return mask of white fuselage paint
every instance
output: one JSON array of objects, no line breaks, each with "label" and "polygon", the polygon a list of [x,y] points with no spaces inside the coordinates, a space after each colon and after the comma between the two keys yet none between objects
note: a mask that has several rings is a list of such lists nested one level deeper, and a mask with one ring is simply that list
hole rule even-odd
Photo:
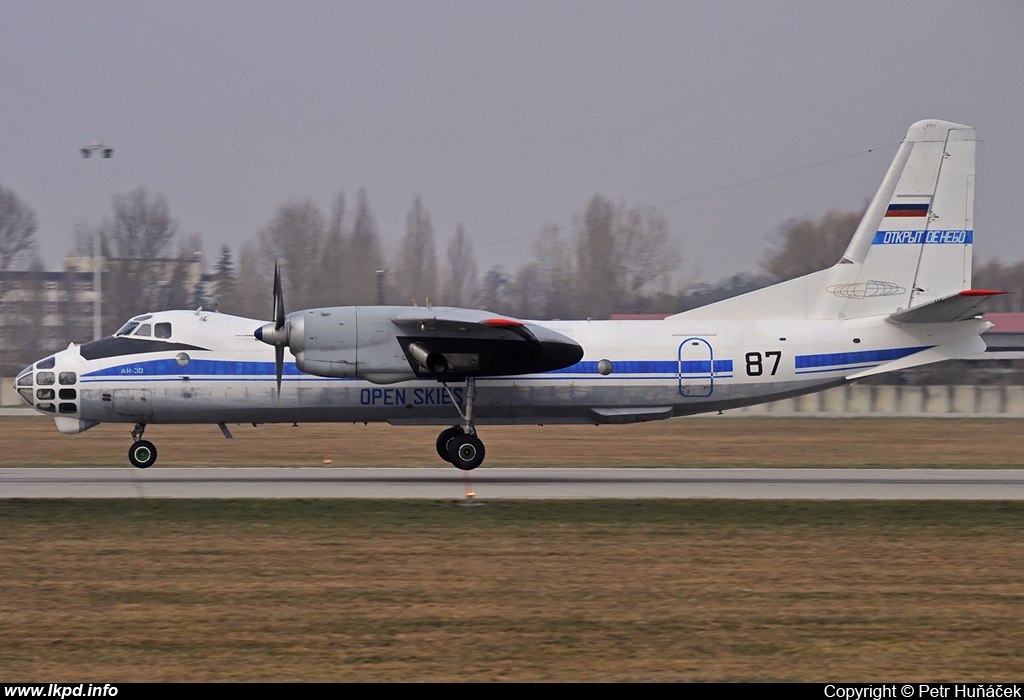
[{"label": "white fuselage paint", "polygon": [[[477,424],[628,423],[728,409],[810,392],[844,383],[850,375],[931,348],[978,336],[981,320],[936,324],[895,325],[879,317],[837,320],[712,321],[678,317],[659,321],[568,321],[536,322],[577,341],[586,351],[581,362],[563,370],[540,374],[478,379],[475,415]],[[53,377],[76,377],[73,384],[40,385],[38,370],[32,392],[51,388],[70,400],[34,401],[37,410],[45,403],[62,432],[76,433],[100,422],[142,423],[339,422],[385,421],[398,424],[455,424],[460,416],[443,386],[434,380],[416,380],[383,385],[356,379],[331,379],[300,373],[287,353],[281,392],[276,389],[273,349],[251,335],[264,322],[208,312],[170,311],[153,314],[150,322],[170,321],[174,332],[166,342],[203,348],[186,350],[187,364],[181,364],[178,348],[86,360],[74,344],[54,356]],[[600,360],[610,360],[613,370],[604,376],[597,370]],[[464,386],[452,384],[455,401],[464,401]]]}]

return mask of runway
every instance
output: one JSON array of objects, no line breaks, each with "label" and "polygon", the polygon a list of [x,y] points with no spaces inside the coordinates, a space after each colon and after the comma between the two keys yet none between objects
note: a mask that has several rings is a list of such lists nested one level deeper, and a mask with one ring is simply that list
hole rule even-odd
[{"label": "runway", "polygon": [[261,468],[153,468],[146,470],[119,468],[0,468],[0,498],[347,498],[460,499],[471,489],[478,499],[634,499],[645,498],[696,499],[767,499],[1000,500],[1024,500],[1024,470],[860,469],[533,469],[483,468],[465,475],[452,468],[427,469]]}]

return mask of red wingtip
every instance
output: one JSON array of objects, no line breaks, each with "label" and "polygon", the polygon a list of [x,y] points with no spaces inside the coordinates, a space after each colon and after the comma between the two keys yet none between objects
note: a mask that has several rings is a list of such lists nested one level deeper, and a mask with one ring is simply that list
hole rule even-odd
[{"label": "red wingtip", "polygon": [[960,296],[989,296],[1007,294],[1010,292],[993,290],[980,290],[982,289],[975,290],[964,290],[959,293]]}]

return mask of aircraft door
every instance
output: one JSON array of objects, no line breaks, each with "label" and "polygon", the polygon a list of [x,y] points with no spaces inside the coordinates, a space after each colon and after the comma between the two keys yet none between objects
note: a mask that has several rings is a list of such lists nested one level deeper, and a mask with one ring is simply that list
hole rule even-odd
[{"label": "aircraft door", "polygon": [[709,341],[703,338],[691,337],[684,340],[680,345],[678,351],[678,364],[679,392],[682,396],[692,398],[708,397],[713,393],[714,385],[713,376],[713,349]]}]

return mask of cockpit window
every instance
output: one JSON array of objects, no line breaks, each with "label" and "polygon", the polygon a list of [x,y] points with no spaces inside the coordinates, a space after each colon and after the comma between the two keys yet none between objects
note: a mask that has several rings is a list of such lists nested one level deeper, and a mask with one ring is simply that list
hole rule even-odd
[{"label": "cockpit window", "polygon": [[155,323],[155,337],[163,339],[170,338],[172,333],[171,324],[170,322]]},{"label": "cockpit window", "polygon": [[53,369],[55,365],[55,358],[52,356],[40,361],[36,365],[37,369]]},{"label": "cockpit window", "polygon": [[149,337],[153,334],[151,332],[152,328],[151,324],[147,323],[143,323],[135,332],[134,335],[138,337]]},{"label": "cockpit window", "polygon": [[140,323],[133,321],[129,321],[123,326],[114,334],[117,336],[122,336],[129,335]]},{"label": "cockpit window", "polygon": [[29,372],[26,371],[17,378],[17,386],[22,387],[26,386],[31,387],[33,383],[33,375]]}]

